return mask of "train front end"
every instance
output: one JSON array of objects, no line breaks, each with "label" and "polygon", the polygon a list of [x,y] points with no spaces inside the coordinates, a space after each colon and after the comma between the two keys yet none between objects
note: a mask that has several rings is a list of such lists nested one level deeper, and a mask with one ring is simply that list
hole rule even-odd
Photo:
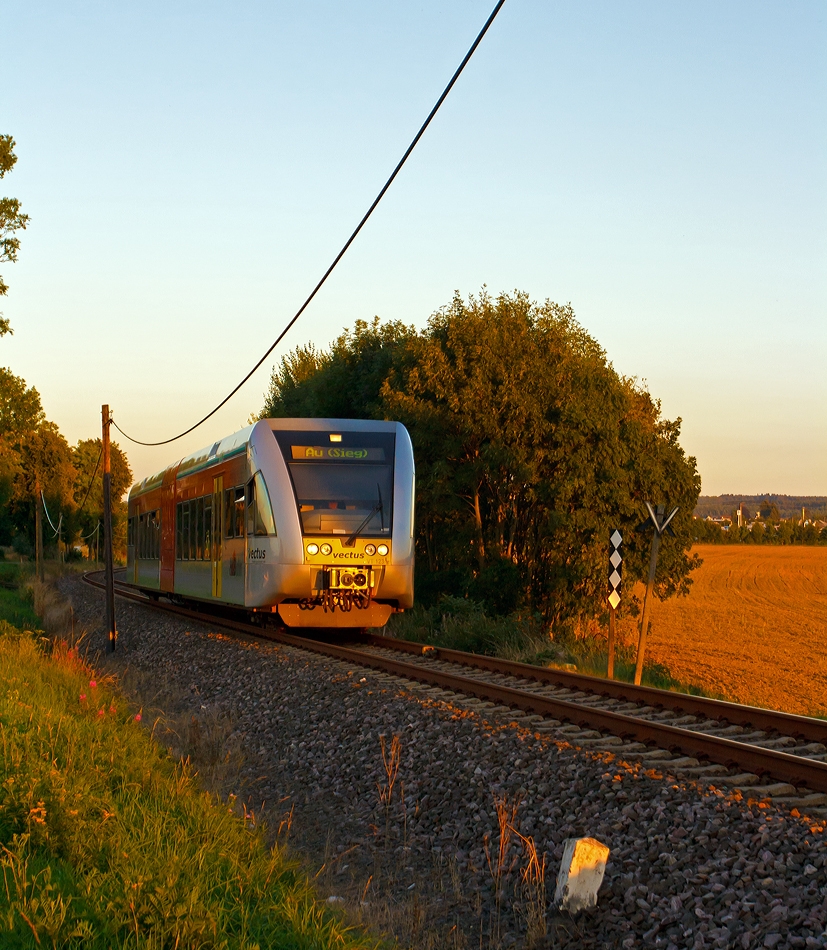
[{"label": "train front end", "polygon": [[262,420],[270,430],[268,480],[281,542],[278,614],[291,627],[363,628],[384,626],[392,612],[413,606],[414,540],[414,463],[410,435],[401,423],[354,420]]}]

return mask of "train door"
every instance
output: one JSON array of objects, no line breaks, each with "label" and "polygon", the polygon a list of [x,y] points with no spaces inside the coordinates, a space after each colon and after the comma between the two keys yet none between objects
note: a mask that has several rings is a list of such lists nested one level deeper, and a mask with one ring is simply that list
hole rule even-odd
[{"label": "train door", "polygon": [[224,492],[223,485],[223,476],[219,475],[213,478],[211,549],[212,573],[212,596],[216,599],[222,599],[222,559],[224,531],[223,516],[224,509],[223,496]]}]

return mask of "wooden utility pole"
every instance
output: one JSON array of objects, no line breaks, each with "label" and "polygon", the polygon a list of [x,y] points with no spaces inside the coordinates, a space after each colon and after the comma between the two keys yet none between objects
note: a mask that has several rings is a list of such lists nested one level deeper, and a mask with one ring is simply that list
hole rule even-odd
[{"label": "wooden utility pole", "polygon": [[44,550],[43,546],[42,503],[41,491],[39,478],[35,479],[35,546],[36,576],[40,581],[44,581]]},{"label": "wooden utility pole", "polygon": [[647,527],[651,524],[654,528],[647,585],[644,603],[636,662],[634,685],[640,685],[642,676],[646,641],[649,622],[649,616],[654,585],[659,547],[661,536],[667,528],[679,509],[675,507],[668,516],[664,519],[665,505],[658,505],[656,512],[647,501],[646,504],[649,514],[649,518],[640,528]]},{"label": "wooden utility pole", "polygon": [[114,652],[117,635],[115,621],[114,596],[114,576],[112,530],[111,499],[110,429],[109,405],[102,405],[102,451],[103,473],[103,510],[105,577],[106,592],[105,596],[106,622],[108,633],[108,652]]}]

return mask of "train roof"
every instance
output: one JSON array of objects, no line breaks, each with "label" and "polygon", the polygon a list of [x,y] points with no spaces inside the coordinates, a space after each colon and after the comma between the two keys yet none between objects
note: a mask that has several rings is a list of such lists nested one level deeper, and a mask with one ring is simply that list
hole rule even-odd
[{"label": "train roof", "polygon": [[396,430],[400,423],[389,421],[321,418],[267,418],[244,428],[224,438],[185,457],[179,461],[133,485],[129,494],[130,499],[161,486],[167,472],[177,468],[177,477],[193,473],[203,468],[245,452],[257,425],[264,422],[272,431],[325,431],[331,429],[341,429],[345,431],[359,431],[390,432]]}]

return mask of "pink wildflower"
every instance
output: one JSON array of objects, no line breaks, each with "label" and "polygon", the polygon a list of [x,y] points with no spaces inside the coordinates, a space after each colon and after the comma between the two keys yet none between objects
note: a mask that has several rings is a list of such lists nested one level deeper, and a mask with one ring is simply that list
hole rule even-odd
[{"label": "pink wildflower", "polygon": [[105,715],[105,713],[103,709],[99,709],[98,714],[99,717],[101,717]]},{"label": "pink wildflower", "polygon": [[87,695],[85,693],[81,693],[79,698],[81,702],[85,701],[87,699]]},{"label": "pink wildflower", "polygon": [[93,689],[97,687],[97,683],[96,680],[92,679],[94,680],[90,680],[90,687]]},{"label": "pink wildflower", "polygon": [[118,711],[117,710],[114,704],[110,704],[109,710],[110,714],[114,714]]},{"label": "pink wildflower", "polygon": [[140,713],[138,713],[134,716],[134,720],[139,723],[142,719],[142,717]]}]

